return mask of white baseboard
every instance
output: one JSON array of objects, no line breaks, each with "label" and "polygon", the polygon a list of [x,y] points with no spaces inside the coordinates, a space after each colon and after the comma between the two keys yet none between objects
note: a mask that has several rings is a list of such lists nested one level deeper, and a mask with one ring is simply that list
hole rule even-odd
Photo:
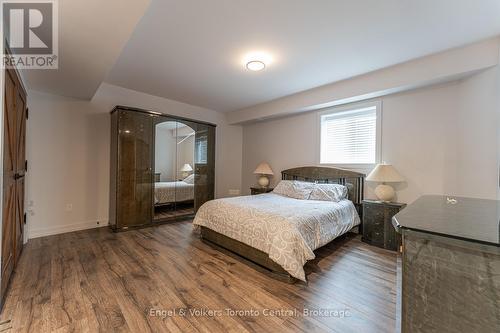
[{"label": "white baseboard", "polygon": [[29,229],[29,239],[59,234],[70,232],[83,230],[103,227],[108,226],[108,221],[99,220],[99,225],[97,225],[97,221],[89,221],[77,223],[61,225],[57,225],[49,227],[41,228],[37,228]]}]

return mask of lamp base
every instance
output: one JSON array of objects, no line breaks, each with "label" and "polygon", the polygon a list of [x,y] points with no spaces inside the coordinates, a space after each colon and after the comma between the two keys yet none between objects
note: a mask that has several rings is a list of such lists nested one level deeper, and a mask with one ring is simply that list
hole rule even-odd
[{"label": "lamp base", "polygon": [[266,188],[269,184],[269,180],[267,176],[263,175],[261,175],[258,181],[258,183],[261,187]]},{"label": "lamp base", "polygon": [[375,188],[375,194],[377,198],[385,202],[389,202],[394,198],[395,194],[395,192],[391,185],[381,184]]}]

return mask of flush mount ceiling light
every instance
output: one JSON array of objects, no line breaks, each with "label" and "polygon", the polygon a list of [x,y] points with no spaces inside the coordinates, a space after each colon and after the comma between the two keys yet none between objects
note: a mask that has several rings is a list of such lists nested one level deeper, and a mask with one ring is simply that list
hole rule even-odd
[{"label": "flush mount ceiling light", "polygon": [[264,62],[256,60],[252,60],[254,61],[250,61],[246,64],[246,68],[249,70],[254,71],[260,71],[264,69],[265,69],[266,66]]},{"label": "flush mount ceiling light", "polygon": [[268,53],[262,52],[254,52],[246,55],[243,60],[243,63],[246,68],[251,71],[259,71],[263,70],[272,62],[272,58]]}]

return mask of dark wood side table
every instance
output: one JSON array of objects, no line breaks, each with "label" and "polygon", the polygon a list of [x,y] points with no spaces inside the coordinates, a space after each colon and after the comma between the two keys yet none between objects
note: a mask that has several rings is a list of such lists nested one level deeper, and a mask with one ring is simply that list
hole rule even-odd
[{"label": "dark wood side table", "polygon": [[261,194],[268,193],[273,191],[273,188],[268,187],[264,188],[258,187],[251,187],[251,195],[256,195]]},{"label": "dark wood side table", "polygon": [[407,205],[403,203],[384,202],[371,200],[363,200],[362,204],[363,208],[362,237],[362,241],[363,241],[372,245],[391,250],[398,251],[401,244],[401,235],[397,233],[392,224],[392,217],[405,207]]}]

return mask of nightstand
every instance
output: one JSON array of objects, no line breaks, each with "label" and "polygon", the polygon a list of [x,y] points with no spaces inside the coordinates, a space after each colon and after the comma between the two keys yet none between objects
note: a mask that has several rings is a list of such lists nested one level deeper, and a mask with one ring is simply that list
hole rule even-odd
[{"label": "nightstand", "polygon": [[362,241],[363,241],[372,245],[391,250],[397,251],[401,244],[401,235],[397,233],[392,224],[392,217],[405,207],[407,205],[403,203],[384,202],[371,200],[363,200],[362,204],[363,208],[362,237]]},{"label": "nightstand", "polygon": [[256,195],[261,194],[268,193],[273,191],[273,188],[268,187],[264,188],[258,187],[251,187],[251,195]]}]

